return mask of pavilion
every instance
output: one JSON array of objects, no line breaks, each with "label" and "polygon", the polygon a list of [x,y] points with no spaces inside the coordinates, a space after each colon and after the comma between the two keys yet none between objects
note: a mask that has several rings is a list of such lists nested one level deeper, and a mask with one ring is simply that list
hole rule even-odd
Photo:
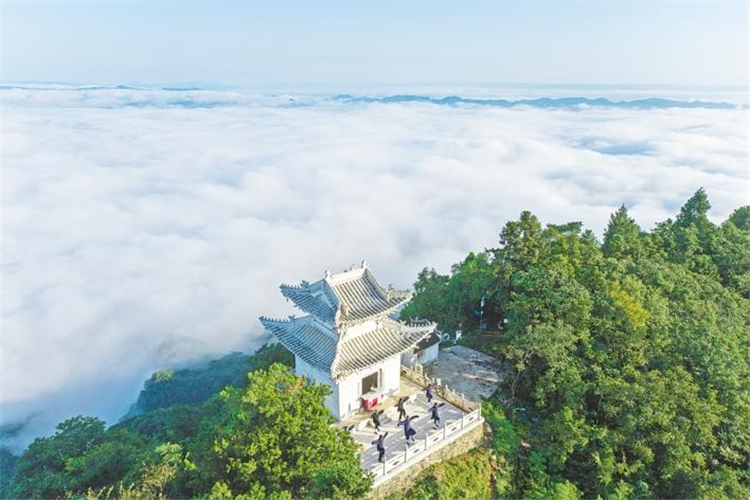
[{"label": "pavilion", "polygon": [[409,325],[391,318],[410,300],[411,293],[382,288],[364,261],[361,267],[333,275],[326,271],[324,278],[313,283],[302,281],[299,286],[281,285],[281,293],[298,308],[309,315],[299,318],[280,319],[260,318],[264,327],[275,335],[281,343],[295,355],[295,373],[330,386],[332,390],[325,403],[338,421],[381,402],[399,391],[401,355],[435,332],[436,323],[424,322],[417,325]]}]

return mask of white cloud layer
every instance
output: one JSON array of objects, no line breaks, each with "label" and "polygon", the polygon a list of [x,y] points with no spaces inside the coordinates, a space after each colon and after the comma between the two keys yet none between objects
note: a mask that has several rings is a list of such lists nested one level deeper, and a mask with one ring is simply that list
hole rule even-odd
[{"label": "white cloud layer", "polygon": [[43,432],[60,419],[81,413],[116,419],[134,399],[143,378],[156,368],[196,356],[246,348],[263,336],[258,315],[285,316],[293,312],[278,291],[279,283],[318,279],[326,268],[335,271],[366,258],[383,283],[408,288],[421,268],[430,265],[444,272],[469,251],[494,246],[502,225],[528,208],[547,224],[581,220],[600,235],[612,211],[624,202],[644,229],[673,215],[697,187],[705,186],[713,205],[712,216],[719,222],[749,199],[747,109],[549,109],[334,102],[318,98],[298,98],[294,107],[287,97],[240,96],[215,90],[207,98],[220,105],[191,108],[195,95],[185,94],[180,105],[167,105],[176,93],[163,91],[67,90],[2,90],[3,246],[2,403],[4,425],[38,412],[36,431]]}]

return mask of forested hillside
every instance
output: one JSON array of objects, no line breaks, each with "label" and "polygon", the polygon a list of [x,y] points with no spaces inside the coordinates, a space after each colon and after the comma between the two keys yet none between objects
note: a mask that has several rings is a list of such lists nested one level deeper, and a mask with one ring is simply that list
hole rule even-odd
[{"label": "forested hillside", "polygon": [[204,366],[194,366],[177,370],[164,370],[154,373],[145,385],[131,411],[132,415],[181,404],[195,405],[203,403],[229,385],[236,387],[243,387],[247,380],[247,374],[258,368],[267,367],[275,361],[293,367],[294,357],[290,352],[278,345],[264,345],[251,356],[237,352],[231,353],[219,359],[212,360]]},{"label": "forested hillside", "polygon": [[[352,437],[340,428],[332,427],[333,418],[322,402],[329,390],[326,386],[312,385],[290,373],[291,356],[282,346],[263,346],[254,356],[234,354],[196,370],[186,369],[169,374],[157,373],[147,384],[138,402],[148,402],[150,411],[128,419],[107,429],[101,420],[90,417],[76,417],[59,424],[54,436],[36,439],[16,462],[9,465],[8,472],[15,468],[15,477],[5,486],[3,498],[95,498],[99,499],[212,498],[358,498],[368,491],[371,483],[362,473]],[[216,389],[210,397],[208,390],[228,377],[238,384]],[[245,374],[240,382],[233,379],[237,368]]]},{"label": "forested hillside", "polygon": [[443,328],[476,327],[483,296],[486,304],[481,313],[496,335],[475,334],[466,342],[508,360],[511,369],[501,390],[484,408],[493,429],[493,443],[502,463],[495,477],[495,488],[501,496],[539,498],[748,498],[750,461],[750,329],[750,207],[739,208],[719,227],[707,219],[710,204],[702,188],[684,205],[676,218],[659,224],[650,232],[644,232],[622,207],[611,216],[602,244],[578,222],[544,226],[528,211],[502,228],[498,247],[469,255],[446,276],[425,268],[415,285],[416,296],[403,313],[438,320]]},{"label": "forested hillside", "polygon": [[[502,228],[498,247],[470,254],[446,276],[425,268],[415,283],[415,296],[402,314],[434,319],[447,331],[459,325],[468,333],[486,319],[490,333],[470,333],[461,341],[506,360],[510,370],[501,389],[484,406],[483,413],[492,429],[492,451],[480,450],[427,469],[420,483],[393,498],[486,498],[495,495],[507,498],[749,498],[750,485],[750,207],[739,208],[718,227],[708,219],[709,201],[700,189],[675,216],[645,233],[622,207],[612,215],[601,243],[578,222],[544,226],[528,211]],[[327,387],[308,384],[290,374],[291,355],[279,345],[262,347],[254,356],[234,354],[200,368],[156,373],[147,383],[136,408],[141,413],[109,428],[97,418],[79,417],[60,423],[56,435],[35,440],[19,459],[2,454],[2,496],[22,498],[355,498],[365,495],[373,483],[362,473],[351,436],[335,426],[323,403]]]}]

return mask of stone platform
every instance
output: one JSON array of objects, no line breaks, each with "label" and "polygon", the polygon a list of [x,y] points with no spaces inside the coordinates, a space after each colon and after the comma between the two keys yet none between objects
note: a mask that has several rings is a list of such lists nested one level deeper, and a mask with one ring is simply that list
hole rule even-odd
[{"label": "stone platform", "polygon": [[[402,376],[398,395],[388,399],[379,405],[372,411],[362,412],[340,423],[345,427],[355,426],[350,432],[355,440],[361,446],[360,458],[363,469],[372,473],[375,477],[375,488],[457,439],[463,434],[484,422],[479,409],[467,412],[436,395],[432,402],[445,403],[440,409],[440,425],[436,428],[430,418],[429,407],[423,387]],[[412,427],[417,431],[414,444],[407,445],[403,427],[398,427],[398,411],[394,403],[403,396],[410,397],[405,407],[408,416],[419,416],[412,423]],[[389,432],[385,442],[385,463],[378,462],[378,451],[372,443],[380,433]],[[385,410],[381,417],[381,432],[376,432],[370,417],[373,411]]]}]

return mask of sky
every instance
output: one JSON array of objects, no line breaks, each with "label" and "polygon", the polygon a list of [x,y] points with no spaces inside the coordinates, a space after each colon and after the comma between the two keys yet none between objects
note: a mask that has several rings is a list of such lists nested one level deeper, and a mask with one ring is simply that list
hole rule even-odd
[{"label": "sky", "polygon": [[[600,237],[611,213],[623,203],[645,231],[674,214],[697,189],[704,186],[712,203],[711,219],[719,223],[750,200],[747,3],[527,3],[425,4],[196,3],[2,2],[1,22],[2,310],[0,353],[0,442],[18,449],[65,418],[84,413],[115,423],[135,399],[145,379],[155,370],[237,349],[249,351],[267,338],[257,318],[295,313],[280,295],[277,285],[315,279],[366,260],[384,285],[408,288],[424,266],[446,273],[469,252],[496,246],[502,225],[529,209],[546,224],[580,220]],[[614,100],[609,108],[581,104],[496,106],[486,100],[581,96]],[[395,93],[437,96],[457,95],[480,100],[470,104],[388,101]],[[647,107],[618,102],[655,97],[676,100]]]},{"label": "sky", "polygon": [[343,86],[382,84],[473,83],[544,83],[748,86],[749,2],[423,2],[53,2],[4,2],[2,7],[3,81],[52,81],[114,83],[210,82],[237,85],[321,84]]}]

